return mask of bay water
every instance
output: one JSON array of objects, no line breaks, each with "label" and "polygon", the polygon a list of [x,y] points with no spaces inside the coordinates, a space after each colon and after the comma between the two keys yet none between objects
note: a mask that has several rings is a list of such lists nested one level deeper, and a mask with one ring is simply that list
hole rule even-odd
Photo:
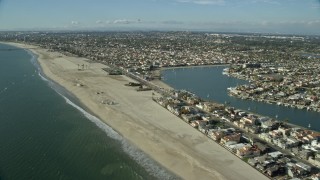
[{"label": "bay water", "polygon": [[201,98],[207,100],[217,102],[223,104],[227,103],[229,105],[244,110],[253,112],[265,116],[280,120],[288,119],[290,123],[304,127],[308,129],[310,124],[312,130],[320,131],[320,113],[304,110],[270,104],[249,100],[245,100],[229,96],[227,90],[228,87],[233,87],[244,84],[248,84],[248,82],[231,77],[222,74],[223,69],[227,66],[208,66],[206,67],[176,68],[163,70],[162,73],[163,81],[172,87],[181,90],[183,89],[192,92]]}]

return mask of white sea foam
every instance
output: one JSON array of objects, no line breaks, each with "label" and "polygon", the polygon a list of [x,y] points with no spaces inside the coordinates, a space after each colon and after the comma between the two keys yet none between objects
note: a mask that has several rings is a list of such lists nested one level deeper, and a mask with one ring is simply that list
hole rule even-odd
[{"label": "white sea foam", "polygon": [[40,72],[39,70],[38,74],[41,79],[47,82],[49,82],[49,80],[43,76]]},{"label": "white sea foam", "polygon": [[38,63],[37,62],[37,58],[32,52],[28,51],[27,52],[32,56],[31,60],[32,64],[36,66],[39,77],[43,80],[49,83],[50,87],[52,88],[60,95],[65,99],[67,103],[75,108],[81,112],[86,118],[92,122],[98,127],[104,131],[107,135],[109,137],[120,142],[123,150],[126,153],[135,161],[144,168],[147,172],[153,176],[158,178],[159,179],[166,179],[170,180],[172,179],[176,179],[176,177],[157,164],[156,162],[151,159],[144,153],[140,150],[131,144],[129,143],[120,135],[109,126],[102,122],[100,119],[84,110],[84,109],[77,105],[66,97],[60,93],[59,93],[57,89],[53,88],[56,86],[52,86],[54,83],[41,74],[41,69]]},{"label": "white sea foam", "polygon": [[4,93],[8,88],[6,86],[4,89],[0,91],[0,94]]},{"label": "white sea foam", "polygon": [[69,104],[78,110],[88,119],[105,132],[107,135],[109,137],[120,142],[125,153],[126,153],[149,173],[154,176],[160,179],[174,179],[177,177],[175,177],[169,173],[164,169],[158,165],[144,153],[131,144],[129,143],[121,136],[109,126],[102,122],[100,119],[89,113],[74,103],[66,97],[59,93],[66,101]]}]

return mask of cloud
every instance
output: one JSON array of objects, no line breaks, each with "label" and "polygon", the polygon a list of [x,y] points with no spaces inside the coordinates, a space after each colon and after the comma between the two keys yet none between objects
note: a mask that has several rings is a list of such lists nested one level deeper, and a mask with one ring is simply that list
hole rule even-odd
[{"label": "cloud", "polygon": [[318,20],[309,21],[308,20],[307,25],[315,26],[320,25],[320,19]]},{"label": "cloud", "polygon": [[116,19],[118,20],[114,20],[113,23],[114,24],[132,24],[141,23],[142,22],[141,19],[134,20],[122,19]]},{"label": "cloud", "polygon": [[267,4],[280,5],[281,4],[280,1],[276,0],[251,0],[251,3],[263,3]]},{"label": "cloud", "polygon": [[202,5],[223,5],[225,2],[225,0],[176,0],[176,2],[185,3],[192,3]]},{"label": "cloud", "polygon": [[81,24],[77,21],[71,21],[71,24],[74,25],[78,25]]},{"label": "cloud", "polygon": [[97,20],[96,23],[97,24],[101,24],[104,23],[100,20]]},{"label": "cloud", "polygon": [[113,23],[114,24],[128,24],[131,22],[129,20],[125,19],[116,19],[118,20],[114,20]]},{"label": "cloud", "polygon": [[316,20],[302,21],[282,21],[276,22],[264,21],[257,23],[257,25],[268,26],[288,26],[305,27],[312,27],[310,26],[316,27],[320,26],[320,19]]}]

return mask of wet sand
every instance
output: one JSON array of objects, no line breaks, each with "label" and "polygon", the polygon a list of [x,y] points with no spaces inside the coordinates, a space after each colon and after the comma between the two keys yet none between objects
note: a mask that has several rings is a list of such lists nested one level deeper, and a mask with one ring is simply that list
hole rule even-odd
[{"label": "wet sand", "polygon": [[[114,129],[126,139],[145,153],[151,158],[167,169],[183,179],[257,179],[262,180],[267,178],[263,175],[207,137],[178,118],[152,100],[152,91],[136,91],[135,87],[123,86],[132,80],[125,76],[110,76],[103,70],[106,66],[99,63],[94,63],[84,58],[66,56],[56,52],[50,52],[45,49],[38,48],[30,50],[39,56],[38,60],[46,76],[57,83],[64,87],[78,98],[86,107],[103,121]],[[12,45],[24,48],[31,48],[34,46],[9,43]],[[89,68],[79,71],[78,69],[78,64]],[[155,82],[165,88],[170,88],[161,82]]]}]

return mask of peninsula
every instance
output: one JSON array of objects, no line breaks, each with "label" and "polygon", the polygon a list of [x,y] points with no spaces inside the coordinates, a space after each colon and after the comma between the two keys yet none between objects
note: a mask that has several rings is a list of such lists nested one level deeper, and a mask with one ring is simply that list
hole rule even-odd
[{"label": "peninsula", "polygon": [[[288,178],[316,178],[320,176],[318,167],[319,163],[320,134],[306,129],[293,126],[289,124],[221,104],[206,102],[188,91],[176,91],[163,86],[157,79],[161,78],[158,67],[196,66],[230,64],[230,68],[224,70],[225,74],[248,79],[253,84],[229,89],[230,94],[246,98],[259,98],[263,95],[277,92],[277,98],[271,99],[279,103],[292,103],[306,106],[310,105],[313,110],[317,110],[319,104],[318,98],[317,79],[318,73],[311,73],[317,64],[318,42],[317,37],[301,36],[283,36],[244,34],[220,34],[177,32],[162,33],[158,32],[141,33],[137,32],[107,33],[101,32],[71,33],[6,34],[2,40],[22,42],[39,56],[39,61],[46,75],[63,86],[78,97],[82,103],[131,142],[145,152],[162,165],[184,179],[206,178],[223,179],[259,179],[268,177],[277,179]],[[313,76],[307,83],[303,83],[310,72]],[[250,165],[258,170],[249,173]],[[294,61],[298,66],[292,67],[289,61]],[[307,52],[309,63],[302,63],[306,58]],[[298,76],[298,81],[294,81],[292,76]],[[289,96],[289,102],[283,101]],[[289,42],[291,47],[285,47]]]},{"label": "peninsula", "polygon": [[[183,179],[268,179],[264,175],[254,169],[249,165],[206,137],[200,132],[192,128],[177,117],[160,106],[152,100],[152,93],[149,91],[136,91],[132,86],[124,86],[133,80],[125,76],[114,76],[110,75],[104,70],[108,66],[83,58],[67,56],[57,52],[35,46],[22,44],[10,43],[12,45],[23,48],[28,49],[39,56],[38,60],[46,76],[64,87],[73,94],[88,108],[102,120],[113,128],[131,143],[136,146],[164,167]],[[85,69],[79,70],[78,64],[84,64]]]}]

